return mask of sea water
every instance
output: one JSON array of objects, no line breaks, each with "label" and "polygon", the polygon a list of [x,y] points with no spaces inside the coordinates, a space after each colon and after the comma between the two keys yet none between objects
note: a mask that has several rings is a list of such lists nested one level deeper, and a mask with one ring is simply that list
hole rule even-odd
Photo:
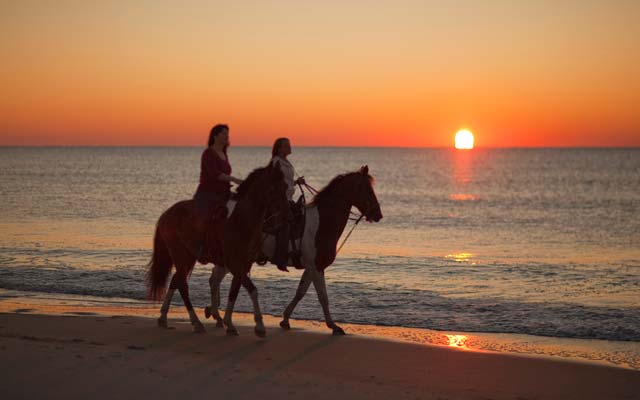
[{"label": "sea water", "polygon": [[[640,342],[640,149],[476,149],[472,150],[380,148],[294,148],[290,160],[310,185],[320,189],[335,176],[368,165],[384,217],[379,223],[360,223],[326,273],[331,308],[335,321],[453,331],[508,333],[571,338]],[[36,292],[145,299],[144,277],[151,252],[155,223],[162,212],[177,201],[192,197],[198,183],[201,147],[1,147],[0,152],[0,288]],[[259,289],[263,312],[279,316],[295,293],[301,271],[281,272],[270,264],[252,269],[252,278]],[[235,177],[244,177],[255,168],[268,164],[271,149],[264,147],[230,147],[229,156]],[[197,306],[208,304],[210,266],[197,265],[190,281],[192,301]],[[293,318],[323,320],[323,315],[312,288],[296,310]],[[236,310],[251,311],[251,302],[242,292]]]}]

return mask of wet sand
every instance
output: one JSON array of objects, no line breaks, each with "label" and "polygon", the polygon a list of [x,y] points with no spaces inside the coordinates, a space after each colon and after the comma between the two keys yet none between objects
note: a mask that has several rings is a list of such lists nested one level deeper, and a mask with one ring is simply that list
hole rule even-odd
[{"label": "wet sand", "polygon": [[265,398],[412,399],[640,399],[640,371],[590,363],[543,357],[534,357],[386,340],[353,333],[344,337],[334,337],[314,323],[292,320],[293,330],[281,331],[274,317],[265,317],[268,338],[260,339],[253,335],[251,317],[241,313],[236,320],[241,336],[229,337],[208,322],[208,334],[194,334],[182,311],[170,314],[170,329],[156,328],[151,308],[132,308],[110,305],[49,304],[45,301],[13,298],[0,301],[0,354],[2,358],[0,381],[4,398],[130,398],[141,396],[145,398],[210,397],[221,399]]}]

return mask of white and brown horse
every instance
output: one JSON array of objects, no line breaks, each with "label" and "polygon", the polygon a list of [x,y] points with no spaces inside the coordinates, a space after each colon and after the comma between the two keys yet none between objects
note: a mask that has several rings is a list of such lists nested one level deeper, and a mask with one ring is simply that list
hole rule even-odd
[{"label": "white and brown horse", "polygon": [[[359,171],[337,176],[323,189],[317,194],[312,202],[305,207],[305,226],[303,235],[297,244],[301,252],[301,259],[304,270],[295,296],[284,312],[280,326],[284,329],[290,329],[289,319],[299,301],[303,298],[312,282],[313,283],[324,313],[326,325],[333,330],[334,336],[345,333],[333,320],[331,316],[324,272],[327,267],[333,263],[336,257],[336,247],[349,219],[351,207],[355,206],[368,221],[378,222],[382,217],[380,206],[372,186],[373,179],[368,173],[368,167],[364,166]],[[219,286],[226,273],[224,268],[215,266],[210,279],[212,305],[204,310],[207,318],[211,315],[218,321],[218,326],[222,326],[222,320],[218,313]],[[275,246],[275,238],[269,235],[263,244],[263,254],[273,254]]]},{"label": "white and brown horse", "polygon": [[[267,215],[285,217],[288,211],[288,205],[284,176],[278,164],[254,170],[238,188],[235,197],[227,203],[229,217],[216,220],[212,230],[219,240],[217,245],[222,246],[222,262],[233,275],[225,321],[229,333],[235,333],[231,320],[233,305],[236,299],[241,285],[246,288],[249,293],[254,306],[255,332],[258,336],[264,336],[265,332],[258,300],[258,293],[248,274],[262,242],[262,228]],[[162,327],[167,327],[167,315],[174,292],[178,288],[189,314],[190,320],[195,332],[205,332],[204,327],[194,312],[190,299],[187,282],[197,259],[187,248],[181,238],[195,228],[189,222],[195,206],[194,200],[186,200],[175,204],[162,214],[158,221],[155,234],[153,254],[147,274],[148,295],[150,299],[157,300],[164,298],[158,325]],[[166,285],[173,265],[176,269],[167,292]]]}]

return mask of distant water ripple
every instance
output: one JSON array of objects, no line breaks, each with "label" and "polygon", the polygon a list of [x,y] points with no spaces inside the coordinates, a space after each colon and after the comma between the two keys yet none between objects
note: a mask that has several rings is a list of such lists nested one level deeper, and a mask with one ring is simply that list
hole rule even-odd
[{"label": "distant water ripple", "polygon": [[[482,149],[461,153],[446,149],[294,148],[293,163],[308,182],[319,188],[336,175],[368,163],[385,218],[378,224],[360,224],[327,272],[331,309],[337,321],[455,331],[498,332],[575,338],[640,341],[640,149]],[[197,184],[201,148],[0,148],[0,288],[40,292],[145,299],[144,277],[155,223],[160,214],[174,202],[191,197]],[[280,315],[295,292],[300,272],[281,273],[272,266],[254,267],[253,273],[265,313]],[[269,159],[269,148],[231,148],[229,154],[236,175],[243,176]],[[191,279],[193,302],[200,307],[208,303],[208,267],[198,266]],[[323,319],[313,288],[295,311],[294,318]],[[238,309],[251,310],[248,297],[241,294]]]}]

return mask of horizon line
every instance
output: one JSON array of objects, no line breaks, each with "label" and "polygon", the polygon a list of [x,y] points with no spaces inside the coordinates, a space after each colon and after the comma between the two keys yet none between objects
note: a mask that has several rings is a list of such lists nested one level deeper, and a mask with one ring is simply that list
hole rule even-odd
[{"label": "horizon line", "polygon": [[[636,149],[640,148],[640,144],[638,145],[608,146],[607,145],[595,146],[591,145],[581,146],[477,146],[472,149],[457,149],[452,146],[381,146],[333,145],[296,145],[295,148],[343,148],[347,149],[366,148],[373,149],[377,148],[396,149],[442,149],[459,150],[464,152],[468,152],[473,150],[498,149]],[[10,145],[0,145],[0,148],[63,148],[67,147],[74,148],[129,148],[133,147],[142,148],[205,148],[205,146],[199,145],[129,145],[125,144],[119,145],[78,145],[74,144],[64,145],[30,145],[20,144]],[[270,145],[234,145],[230,148],[268,148],[273,147]]]}]

